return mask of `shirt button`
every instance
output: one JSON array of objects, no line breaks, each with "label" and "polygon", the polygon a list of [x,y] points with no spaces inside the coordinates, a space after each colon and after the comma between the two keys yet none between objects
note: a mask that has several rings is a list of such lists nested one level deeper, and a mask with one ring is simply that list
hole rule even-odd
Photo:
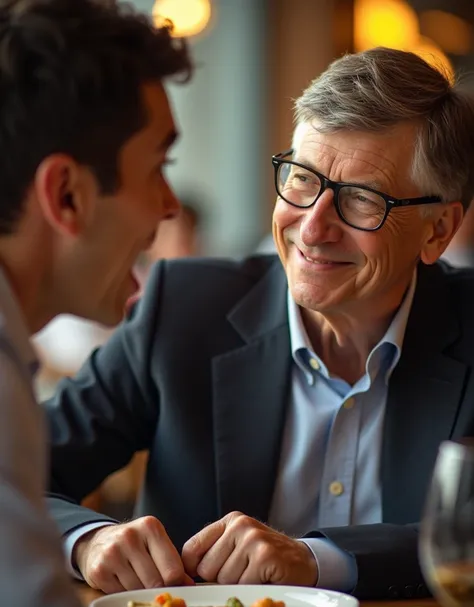
[{"label": "shirt button", "polygon": [[344,487],[342,483],[338,481],[334,481],[330,484],[329,489],[330,493],[335,496],[340,496],[344,491]]},{"label": "shirt button", "polygon": [[355,403],[355,399],[353,398],[349,398],[348,400],[344,402],[343,407],[346,409],[351,409],[354,407]]},{"label": "shirt button", "polygon": [[320,365],[318,361],[314,358],[310,358],[309,361],[310,366],[315,370],[319,370],[320,369]]}]

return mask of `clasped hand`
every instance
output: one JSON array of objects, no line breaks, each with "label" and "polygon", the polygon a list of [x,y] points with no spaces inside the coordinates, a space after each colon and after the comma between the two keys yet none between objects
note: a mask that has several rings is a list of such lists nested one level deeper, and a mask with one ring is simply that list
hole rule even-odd
[{"label": "clasped hand", "polygon": [[228,584],[270,583],[313,586],[317,583],[318,573],[316,561],[311,551],[304,543],[289,537],[239,512],[232,512],[216,522],[209,525],[186,542],[180,555],[169,538],[162,524],[155,517],[147,516],[125,524],[108,526],[91,531],[77,542],[73,557],[86,582],[93,587],[107,593],[144,588],[193,584],[193,577],[200,576],[204,581]]}]

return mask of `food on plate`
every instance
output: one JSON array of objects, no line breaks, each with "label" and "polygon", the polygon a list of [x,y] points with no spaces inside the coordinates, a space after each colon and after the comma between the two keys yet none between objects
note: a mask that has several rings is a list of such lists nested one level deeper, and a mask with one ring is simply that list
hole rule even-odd
[{"label": "food on plate", "polygon": [[[127,603],[127,607],[187,607],[186,601],[180,597],[175,597],[166,592],[157,595],[153,601],[144,602],[142,601],[130,601]],[[263,598],[255,601],[250,607],[285,607],[285,603],[282,601],[275,601],[270,598]],[[227,601],[225,606],[222,607],[245,607],[237,597],[230,597]],[[214,607],[220,607],[222,606],[211,606]]]}]

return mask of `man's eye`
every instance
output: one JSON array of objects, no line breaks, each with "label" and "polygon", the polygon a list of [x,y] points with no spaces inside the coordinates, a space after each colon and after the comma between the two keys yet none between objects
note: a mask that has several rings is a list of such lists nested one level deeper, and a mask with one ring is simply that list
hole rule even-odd
[{"label": "man's eye", "polygon": [[375,205],[379,202],[370,198],[369,198],[367,194],[363,192],[352,192],[351,195],[351,199],[355,202],[359,202],[364,204],[368,204]]},{"label": "man's eye", "polygon": [[315,184],[315,177],[310,174],[303,172],[299,173],[294,173],[293,175],[293,179],[298,182],[304,184]]}]

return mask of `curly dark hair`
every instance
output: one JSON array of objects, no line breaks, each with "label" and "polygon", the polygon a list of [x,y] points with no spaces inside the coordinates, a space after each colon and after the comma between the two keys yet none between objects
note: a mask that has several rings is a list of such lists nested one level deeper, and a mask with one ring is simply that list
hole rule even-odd
[{"label": "curly dark hair", "polygon": [[0,235],[13,232],[22,212],[27,191],[42,160],[53,153],[66,153],[94,172],[104,193],[113,193],[119,185],[118,152],[125,142],[146,124],[147,117],[142,97],[142,84],[161,81],[174,75],[185,81],[191,77],[192,67],[185,42],[171,37],[171,25],[155,28],[150,19],[126,5],[96,0],[0,0]]}]

